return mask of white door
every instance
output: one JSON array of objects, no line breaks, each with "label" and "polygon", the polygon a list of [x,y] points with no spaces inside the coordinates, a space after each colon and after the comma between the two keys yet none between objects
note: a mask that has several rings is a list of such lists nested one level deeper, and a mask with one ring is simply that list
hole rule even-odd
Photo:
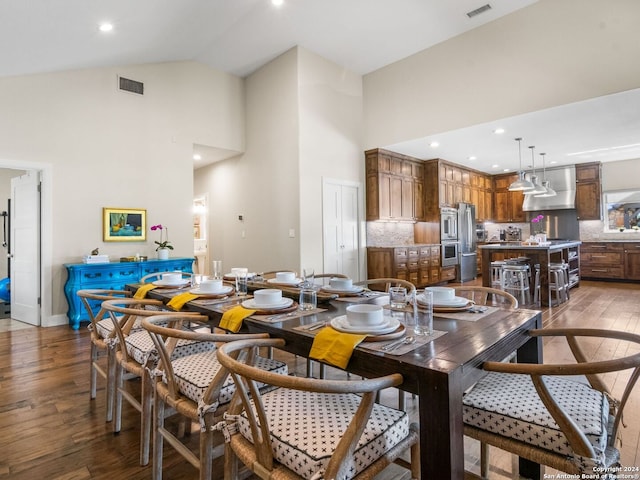
[{"label": "white door", "polygon": [[40,219],[40,174],[36,171],[31,171],[24,175],[11,179],[11,210],[10,214],[11,224],[11,266],[10,270],[11,286],[11,318],[17,320],[34,325],[40,326],[40,235],[39,231]]},{"label": "white door", "polygon": [[359,189],[358,185],[329,181],[325,181],[323,191],[323,223],[324,271],[332,273],[342,273],[356,280],[360,280],[359,221]]}]

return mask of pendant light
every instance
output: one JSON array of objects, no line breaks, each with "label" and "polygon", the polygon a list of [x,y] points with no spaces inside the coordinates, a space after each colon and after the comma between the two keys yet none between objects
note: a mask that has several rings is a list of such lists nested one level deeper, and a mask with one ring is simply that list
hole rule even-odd
[{"label": "pendant light", "polygon": [[515,139],[518,143],[519,155],[519,179],[509,185],[508,190],[511,191],[527,191],[533,189],[534,187],[533,183],[525,179],[525,174],[522,168],[521,147],[521,142],[522,138],[517,138]]},{"label": "pendant light", "polygon": [[546,153],[539,153],[542,157],[543,171],[543,177],[542,186],[546,189],[545,193],[534,195],[537,197],[552,197],[557,195],[556,191],[551,188],[550,183],[546,178],[546,166],[545,157]]},{"label": "pendant light", "polygon": [[535,165],[535,159],[534,152],[535,146],[528,146],[531,150],[532,158],[532,170],[531,181],[533,185],[532,189],[524,191],[524,195],[533,195],[542,194],[546,193],[546,189],[538,183],[538,179],[536,174]]}]

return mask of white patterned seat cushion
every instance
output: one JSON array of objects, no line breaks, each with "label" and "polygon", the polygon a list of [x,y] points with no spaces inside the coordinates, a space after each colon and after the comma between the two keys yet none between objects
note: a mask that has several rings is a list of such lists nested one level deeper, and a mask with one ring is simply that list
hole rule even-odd
[{"label": "white patterned seat cushion", "polygon": [[[140,364],[145,364],[150,357],[156,355],[156,350],[152,340],[149,334],[146,330],[132,331],[125,339],[128,355]],[[215,350],[215,344],[208,342],[198,342],[189,340],[179,339],[171,357],[173,358],[179,358],[187,355],[191,355],[205,351]]]},{"label": "white patterned seat cushion", "polygon": [[[171,362],[178,390],[185,396],[193,401],[198,402],[221,367],[215,351],[209,351],[179,358]],[[259,368],[284,375],[288,374],[287,363],[263,357],[257,357],[255,365]],[[232,378],[228,376],[221,390],[218,400],[219,405],[229,403],[235,391],[235,385]],[[165,383],[167,377],[163,376],[163,380]],[[258,384],[259,388],[264,385]]]},{"label": "white patterned seat cushion", "polygon": [[[271,438],[274,458],[280,463],[304,478],[311,478],[314,474],[323,471],[338,443],[352,419],[361,400],[360,396],[353,394],[330,394],[278,388],[262,396],[266,416],[270,419]],[[409,433],[409,419],[407,413],[376,403],[354,454],[345,460],[349,465],[347,478],[353,478],[403,440]],[[237,418],[238,428],[241,435],[252,443],[252,437],[249,422],[244,412]]]},{"label": "white patterned seat cushion", "polygon": [[[560,454],[576,458],[565,437],[539,397],[529,376],[491,372],[476,384],[463,399],[463,415],[465,424],[523,442]],[[609,420],[609,403],[606,397],[600,392],[591,388],[585,383],[564,377],[547,376],[545,380],[552,395],[582,430],[593,446],[598,456],[594,461],[598,464],[602,464],[608,439],[607,428]]]}]

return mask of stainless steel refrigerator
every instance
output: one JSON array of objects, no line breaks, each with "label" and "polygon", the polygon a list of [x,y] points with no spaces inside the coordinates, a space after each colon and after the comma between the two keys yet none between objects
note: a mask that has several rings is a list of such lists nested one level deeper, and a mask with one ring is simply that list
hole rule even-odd
[{"label": "stainless steel refrigerator", "polygon": [[458,203],[458,220],[459,250],[459,264],[456,281],[461,282],[469,281],[477,278],[477,249],[476,224],[475,205],[464,203]]}]

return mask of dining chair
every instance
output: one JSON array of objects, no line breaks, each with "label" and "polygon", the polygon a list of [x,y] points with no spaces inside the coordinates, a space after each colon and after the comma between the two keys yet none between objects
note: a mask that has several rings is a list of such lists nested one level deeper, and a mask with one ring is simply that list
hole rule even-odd
[{"label": "dining chair", "polygon": [[[115,365],[112,358],[113,349],[108,346],[109,339],[114,337],[113,322],[101,305],[103,301],[113,299],[131,297],[131,292],[124,290],[102,289],[83,289],[76,292],[85,308],[90,321],[88,328],[90,332],[90,399],[95,399],[97,395],[97,376],[104,378],[106,383],[105,389],[106,393],[106,421],[111,422],[113,411],[113,394],[115,370]],[[100,361],[102,357],[106,357],[106,368],[104,368]],[[99,311],[94,313],[95,309]]]},{"label": "dining chair", "polygon": [[355,285],[367,287],[385,292],[388,292],[390,287],[395,286],[400,287],[404,287],[407,289],[407,293],[415,292],[416,288],[414,284],[408,281],[403,279],[393,278],[376,278],[357,282],[353,284]]},{"label": "dining chair", "polygon": [[156,272],[150,273],[140,278],[139,283],[142,284],[149,283],[154,281],[161,280],[163,274],[173,273],[177,273],[181,274],[183,279],[191,280],[193,274],[189,272],[179,271],[164,271],[160,272]]},{"label": "dining chair", "polygon": [[[112,320],[115,335],[111,344],[113,348],[114,379],[113,432],[117,433],[121,431],[122,409],[122,400],[125,400],[140,413],[141,420],[140,459],[141,465],[148,465],[149,459],[152,412],[152,392],[149,373],[157,361],[158,355],[148,331],[132,328],[145,317],[170,314],[171,312],[165,309],[161,300],[141,299],[117,299],[105,301],[101,304]],[[200,342],[180,341],[173,352],[178,357],[188,355],[212,348],[210,344]],[[124,380],[126,375],[140,378],[140,395],[138,396],[127,389]],[[192,317],[196,320],[206,320],[207,316],[202,316],[195,312],[185,312],[180,314]],[[158,308],[153,311],[148,307]]]},{"label": "dining chair", "polygon": [[518,300],[511,294],[503,290],[490,287],[476,286],[455,286],[454,288],[456,296],[467,298],[472,301],[477,305],[482,305],[499,306],[505,308],[514,309],[518,309]]},{"label": "dining chair", "polygon": [[[623,411],[631,392],[640,376],[640,335],[621,331],[581,328],[551,328],[532,330],[528,333],[533,337],[565,338],[576,362],[563,364],[540,364],[485,362],[482,368],[489,372],[466,393],[463,400],[464,431],[465,435],[537,463],[574,475],[592,475],[596,472],[611,472],[619,463],[619,452],[616,447]],[[600,375],[606,373],[608,380],[615,381],[616,400]],[[604,360],[602,352],[622,352],[627,355]],[[595,349],[598,359],[589,361],[585,348]],[[482,463],[480,476],[487,479],[488,463]],[[610,374],[632,369],[629,374]]]},{"label": "dining chair", "polygon": [[[306,478],[347,479],[371,479],[392,463],[397,463],[411,470],[411,478],[419,479],[419,436],[417,426],[411,423],[406,412],[375,403],[376,394],[383,388],[399,386],[404,381],[400,373],[366,380],[327,380],[289,376],[263,370],[254,366],[255,349],[261,347],[281,348],[286,344],[284,339],[237,340],[223,345],[217,351],[218,360],[231,374],[236,386],[236,390],[222,425],[225,436],[225,480],[238,479],[239,462],[262,478],[295,479]],[[263,383],[277,388],[268,390],[258,388]],[[410,449],[410,462],[401,456]]]},{"label": "dining chair", "polygon": [[[159,361],[154,370],[152,379],[154,395],[152,478],[158,480],[162,479],[163,467],[163,446],[165,440],[193,465],[199,470],[199,479],[208,480],[212,479],[212,460],[224,453],[224,445],[214,448],[215,425],[221,421],[235,390],[235,385],[227,370],[221,367],[216,356],[215,347],[227,341],[268,338],[268,334],[229,334],[220,329],[215,333],[186,330],[184,324],[192,321],[192,317],[182,316],[160,316],[143,318],[142,326],[150,335],[159,355]],[[165,427],[165,412],[172,410],[189,421],[200,424],[199,455],[194,454],[169,428]],[[173,354],[176,344],[181,341],[205,342],[214,348],[197,354],[176,358]],[[262,357],[256,357],[259,368],[284,375],[288,374],[287,363]]]}]

